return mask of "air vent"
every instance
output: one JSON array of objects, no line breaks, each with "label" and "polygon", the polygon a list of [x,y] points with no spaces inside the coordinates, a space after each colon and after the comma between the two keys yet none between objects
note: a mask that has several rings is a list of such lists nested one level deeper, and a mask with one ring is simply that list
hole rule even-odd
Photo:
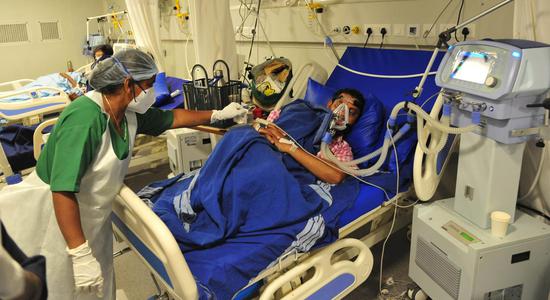
[{"label": "air vent", "polygon": [[54,21],[52,22],[39,22],[41,30],[41,34],[42,38],[43,41],[50,40],[59,40],[61,39],[59,31],[58,21]]},{"label": "air vent", "polygon": [[424,239],[419,237],[418,239],[416,253],[415,262],[422,270],[454,299],[458,299],[460,285],[461,269],[452,262],[438,249],[430,244]]},{"label": "air vent", "polygon": [[29,36],[27,28],[27,23],[13,23],[9,24],[0,24],[0,44],[27,42],[29,41]]}]

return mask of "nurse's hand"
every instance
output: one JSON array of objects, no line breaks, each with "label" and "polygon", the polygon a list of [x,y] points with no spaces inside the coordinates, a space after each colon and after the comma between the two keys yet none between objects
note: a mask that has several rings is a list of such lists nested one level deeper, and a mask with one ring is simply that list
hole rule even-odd
[{"label": "nurse's hand", "polygon": [[72,249],[67,249],[67,251],[72,260],[73,266],[73,270],[76,293],[84,293],[95,294],[98,298],[103,298],[103,278],[100,265],[92,253],[87,240],[84,244]]},{"label": "nurse's hand", "polygon": [[238,123],[244,119],[245,120],[248,111],[238,103],[232,102],[221,110],[213,110],[211,117],[211,123],[218,121],[226,120],[231,119]]}]

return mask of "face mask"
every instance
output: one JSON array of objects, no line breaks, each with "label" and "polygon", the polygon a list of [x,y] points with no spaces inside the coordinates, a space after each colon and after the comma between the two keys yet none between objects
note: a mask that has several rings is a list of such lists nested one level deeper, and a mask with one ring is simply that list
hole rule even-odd
[{"label": "face mask", "polygon": [[156,98],[155,97],[155,92],[153,87],[143,91],[128,104],[128,110],[141,114],[144,114],[154,103]]}]

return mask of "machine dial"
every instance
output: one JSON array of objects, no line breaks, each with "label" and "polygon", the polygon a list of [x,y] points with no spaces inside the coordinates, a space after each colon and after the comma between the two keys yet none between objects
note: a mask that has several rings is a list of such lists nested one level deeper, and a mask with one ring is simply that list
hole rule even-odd
[{"label": "machine dial", "polygon": [[495,77],[491,76],[488,76],[485,81],[485,85],[488,87],[493,88],[497,85],[498,81]]}]

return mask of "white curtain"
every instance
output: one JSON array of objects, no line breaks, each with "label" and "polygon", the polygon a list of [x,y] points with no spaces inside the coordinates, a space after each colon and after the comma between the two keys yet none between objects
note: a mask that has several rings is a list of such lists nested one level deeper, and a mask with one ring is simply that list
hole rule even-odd
[{"label": "white curtain", "polygon": [[232,78],[236,78],[238,71],[237,55],[234,29],[230,13],[229,0],[189,0],[191,28],[192,27],[193,44],[197,59],[197,63],[202,65],[211,73],[213,63],[220,58],[227,62],[230,69]]},{"label": "white curtain", "polygon": [[161,49],[160,34],[160,15],[158,3],[158,0],[125,0],[126,5],[133,34],[137,45],[141,50],[145,50],[151,53],[154,57],[160,72],[165,72],[165,66],[164,57]]},{"label": "white curtain", "polygon": [[545,43],[550,43],[550,31],[547,29],[550,28],[550,0],[517,0],[513,2],[515,6],[514,19],[514,38],[517,38],[530,40],[534,40]]},{"label": "white curtain", "polygon": [[[520,39],[533,40],[544,43],[550,44],[550,0],[514,0],[515,7],[514,18],[514,38]],[[546,146],[543,151],[545,156],[541,174],[539,182],[531,196],[527,198],[524,203],[550,215],[550,185],[546,184],[550,179],[550,144],[550,140],[546,140]],[[529,142],[526,148],[520,185],[520,195],[525,194],[531,185],[538,167],[541,149],[536,147],[533,142]]]}]

